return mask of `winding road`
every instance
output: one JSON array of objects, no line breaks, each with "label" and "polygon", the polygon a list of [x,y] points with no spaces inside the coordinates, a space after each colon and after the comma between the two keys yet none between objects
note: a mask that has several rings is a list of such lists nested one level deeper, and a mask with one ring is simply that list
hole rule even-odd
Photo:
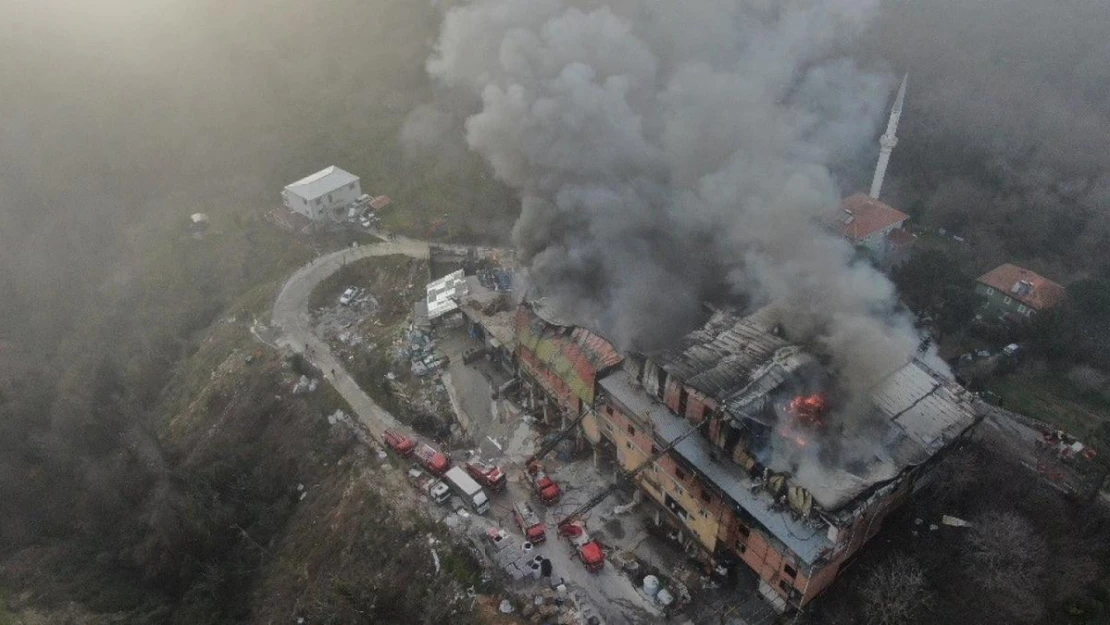
[{"label": "winding road", "polygon": [[273,306],[271,319],[273,327],[281,332],[276,344],[300,354],[309,362],[321,370],[324,376],[341,395],[364,425],[369,428],[374,437],[380,440],[385,429],[402,428],[396,418],[366,394],[344,368],[342,362],[332,354],[327,344],[315,334],[309,309],[309,299],[316,286],[344,265],[364,258],[394,255],[402,255],[422,259],[429,259],[429,246],[427,242],[398,237],[391,241],[348,248],[318,257],[295,272],[285,283]]},{"label": "winding road", "polygon": [[[409,429],[398,422],[396,418],[367,395],[345,369],[341,361],[332,354],[327,344],[315,334],[309,308],[309,297],[319,284],[343,266],[364,258],[398,255],[427,260],[430,254],[429,243],[397,236],[390,241],[348,248],[318,257],[295,272],[285,283],[273,306],[271,318],[271,327],[279,332],[275,342],[278,347],[291,349],[323,372],[324,376],[346,401],[357,417],[378,441],[382,440],[385,429],[398,429],[411,435]],[[536,552],[546,553],[569,583],[581,588],[589,602],[604,615],[606,621],[615,625],[628,625],[657,621],[655,609],[620,572],[609,566],[601,573],[589,573],[576,562],[560,540]],[[517,497],[526,498],[529,491],[522,485],[518,485]],[[477,523],[492,526],[493,521],[475,519]],[[443,245],[442,247],[459,250],[459,246]]]}]

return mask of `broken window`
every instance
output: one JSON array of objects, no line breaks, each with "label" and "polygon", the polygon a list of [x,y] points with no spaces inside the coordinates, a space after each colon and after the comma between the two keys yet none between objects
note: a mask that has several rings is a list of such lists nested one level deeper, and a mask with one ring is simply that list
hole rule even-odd
[{"label": "broken window", "polygon": [[634,426],[630,424],[627,427],[627,431],[630,436],[635,436],[636,432]]},{"label": "broken window", "polygon": [[786,576],[792,579],[796,576],[797,570],[793,567],[787,564],[783,566],[783,571]]},{"label": "broken window", "polygon": [[713,409],[708,405],[704,405],[703,408],[702,415],[703,419],[710,419],[713,415]]},{"label": "broken window", "polygon": [[605,409],[606,414],[611,416],[615,413],[614,412],[612,407],[606,404]]},{"label": "broken window", "polygon": [[679,415],[684,417],[686,416],[688,399],[688,393],[687,389],[683,386],[680,391],[679,397],[678,412]]},{"label": "broken window", "polygon": [[738,540],[736,544],[736,550],[738,554],[744,554],[746,551],[746,544],[742,540]]},{"label": "broken window", "polygon": [[700,493],[700,497],[703,502],[707,504],[711,503],[711,496],[707,489],[702,488]]},{"label": "broken window", "polygon": [[738,535],[744,539],[748,538],[750,534],[750,528],[742,524],[738,524],[737,531]]},{"label": "broken window", "polygon": [[676,500],[669,495],[665,495],[664,500],[666,507],[679,517],[685,521],[688,517],[688,513]]},{"label": "broken window", "polygon": [[657,446],[653,443],[651,446],[651,455],[655,455],[659,453],[659,450]]},{"label": "broken window", "polygon": [[780,579],[779,586],[782,590],[786,592],[790,592],[792,585],[787,579]]},{"label": "broken window", "polygon": [[675,474],[676,478],[680,481],[685,481],[688,476],[684,470],[680,467],[676,466],[675,469]]},{"label": "broken window", "polygon": [[656,367],[657,381],[657,390],[656,388],[657,398],[661,401],[664,399],[666,383],[666,371],[661,367]]}]

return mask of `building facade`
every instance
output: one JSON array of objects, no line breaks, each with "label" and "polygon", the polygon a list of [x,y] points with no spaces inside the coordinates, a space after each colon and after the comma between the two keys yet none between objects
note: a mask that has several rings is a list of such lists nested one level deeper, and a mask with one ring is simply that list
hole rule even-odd
[{"label": "building facade", "polygon": [[362,194],[358,177],[335,166],[331,166],[286,186],[282,192],[283,205],[289,210],[300,214],[316,222],[327,218],[341,219],[346,217],[346,209],[358,201]]},{"label": "building facade", "polygon": [[[747,567],[758,576],[760,592],[781,608],[805,606],[827,589],[883,522],[925,478],[941,452],[969,430],[979,417],[972,396],[915,360],[890,375],[871,397],[873,418],[888,425],[868,456],[806,473],[789,471],[790,463],[806,456],[806,445],[836,445],[827,435],[781,420],[782,405],[796,393],[813,391],[800,381],[817,379],[818,361],[785,339],[769,310],[745,317],[719,311],[700,329],[685,337],[675,349],[649,354],[625,354],[618,360],[571,359],[578,367],[521,353],[522,376],[539,380],[536,387],[555,394],[552,405],[570,411],[586,410],[581,433],[597,449],[611,454],[625,472],[634,472],[674,441],[676,446],[636,475],[636,487],[655,507],[655,520],[677,532],[689,552],[699,554],[708,566]],[[522,306],[518,322],[533,322],[532,310]],[[771,450],[786,444],[789,455],[780,458]]]},{"label": "building facade", "polygon": [[1000,320],[1012,322],[1032,319],[1035,315],[1058,305],[1066,295],[1064,287],[1032,271],[1008,263],[999,266],[977,278],[975,290],[982,300],[983,309],[981,314],[984,319]]}]

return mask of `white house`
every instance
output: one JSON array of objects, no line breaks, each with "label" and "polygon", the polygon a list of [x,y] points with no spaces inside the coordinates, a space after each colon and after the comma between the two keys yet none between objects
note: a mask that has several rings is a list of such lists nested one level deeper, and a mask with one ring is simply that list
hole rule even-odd
[{"label": "white house", "polygon": [[362,194],[358,177],[336,166],[331,166],[295,182],[285,187],[282,193],[283,203],[289,210],[299,213],[313,220],[320,220],[328,217],[341,218],[346,216],[342,210],[356,201]]}]

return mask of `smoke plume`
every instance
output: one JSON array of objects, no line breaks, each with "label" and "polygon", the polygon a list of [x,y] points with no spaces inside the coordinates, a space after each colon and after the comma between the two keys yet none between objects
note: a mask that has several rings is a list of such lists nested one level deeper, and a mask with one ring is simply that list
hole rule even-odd
[{"label": "smoke plume", "polygon": [[877,9],[870,0],[789,0],[782,2],[703,0],[675,3],[650,0],[598,2],[480,0],[448,11],[428,71],[453,96],[445,106],[462,103],[466,142],[488,160],[498,178],[519,191],[523,206],[512,236],[539,290],[569,317],[597,327],[624,347],[648,349],[674,341],[698,322],[703,300],[778,305],[789,335],[822,348],[846,385],[861,390],[905,360],[917,342],[912,326],[894,313],[895,297],[891,283],[866,263],[854,261],[852,248],[817,225],[821,216],[837,209],[842,193],[829,164],[857,160],[865,148],[868,160],[894,84],[890,74],[868,72],[838,50],[863,30]]}]

